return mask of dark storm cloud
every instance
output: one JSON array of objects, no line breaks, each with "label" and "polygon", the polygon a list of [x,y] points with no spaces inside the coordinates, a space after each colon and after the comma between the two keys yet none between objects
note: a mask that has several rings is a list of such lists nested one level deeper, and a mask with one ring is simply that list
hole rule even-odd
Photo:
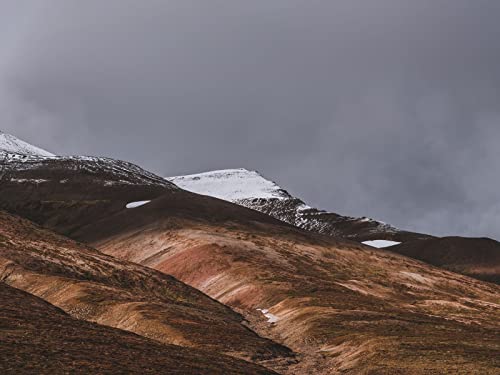
[{"label": "dark storm cloud", "polygon": [[63,1],[3,2],[0,6],[0,110],[1,128],[58,153],[98,154],[132,160],[165,176],[239,166],[258,170],[314,205],[347,214],[372,216],[406,228],[435,233],[500,236],[499,144],[500,140],[500,2],[457,0],[299,1],[293,0],[255,1]]}]

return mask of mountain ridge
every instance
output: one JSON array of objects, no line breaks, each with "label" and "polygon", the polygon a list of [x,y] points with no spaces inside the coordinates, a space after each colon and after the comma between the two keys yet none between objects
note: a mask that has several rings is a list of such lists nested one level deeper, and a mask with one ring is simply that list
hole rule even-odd
[{"label": "mountain ridge", "polygon": [[262,212],[300,228],[319,233],[334,236],[341,237],[360,242],[372,240],[388,240],[401,242],[404,240],[429,238],[433,236],[401,230],[381,221],[365,217],[355,217],[345,216],[311,207],[299,198],[293,196],[287,191],[274,182],[266,179],[259,172],[242,168],[211,171],[183,176],[167,177],[167,180],[186,190],[200,194],[211,196],[228,201]]},{"label": "mountain ridge", "polygon": [[[380,221],[365,217],[358,218],[341,215],[310,207],[300,199],[293,196],[277,184],[266,179],[256,171],[251,171],[241,168],[167,178],[167,180],[175,182],[178,186],[187,190],[216,197],[263,213],[307,231],[355,241],[376,248],[382,248],[455,272],[498,284],[500,283],[500,243],[496,241],[463,237],[439,237],[402,230]],[[248,179],[251,183],[247,184]]]}]

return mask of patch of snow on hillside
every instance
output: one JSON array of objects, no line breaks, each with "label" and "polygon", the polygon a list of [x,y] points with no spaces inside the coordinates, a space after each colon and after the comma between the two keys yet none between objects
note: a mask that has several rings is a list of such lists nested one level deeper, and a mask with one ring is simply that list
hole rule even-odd
[{"label": "patch of snow on hillside", "polygon": [[359,219],[360,222],[370,222],[374,221],[373,219],[365,217],[361,217],[363,218]]},{"label": "patch of snow on hillside", "polygon": [[144,200],[146,201],[141,201],[131,202],[126,205],[126,208],[130,209],[131,208],[136,208],[142,206],[151,202],[151,200]]},{"label": "patch of snow on hillside", "polygon": [[267,319],[268,317],[268,323],[276,323],[279,319],[277,316],[271,313],[270,314],[268,309],[256,309],[262,313]]},{"label": "patch of snow on hillside", "polygon": [[297,211],[305,211],[312,210],[314,209],[306,204],[301,204],[297,207]]},{"label": "patch of snow on hillside", "polygon": [[363,244],[377,248],[383,248],[392,246],[397,245],[398,245],[402,242],[391,241],[387,240],[374,240],[370,241],[366,241],[362,242]]},{"label": "patch of snow on hillside", "polygon": [[0,151],[10,152],[13,153],[25,155],[32,155],[45,157],[49,157],[54,156],[54,154],[21,140],[16,137],[6,133],[0,132]]},{"label": "patch of snow on hillside", "polygon": [[256,198],[265,198],[286,199],[291,197],[276,184],[263,178],[259,173],[241,168],[235,169],[220,170],[183,176],[169,177],[166,179],[181,188],[199,194],[206,195],[233,202],[240,200]]}]

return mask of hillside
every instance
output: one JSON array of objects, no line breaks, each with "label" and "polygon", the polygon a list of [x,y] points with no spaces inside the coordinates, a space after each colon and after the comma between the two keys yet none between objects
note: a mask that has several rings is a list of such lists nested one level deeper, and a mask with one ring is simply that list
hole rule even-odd
[{"label": "hillside", "polygon": [[173,177],[168,180],[187,190],[225,200],[259,211],[303,229],[313,232],[356,241],[377,248],[383,248],[456,272],[487,281],[499,283],[500,277],[500,244],[495,241],[483,239],[473,239],[456,237],[439,238],[428,235],[404,231],[382,222],[364,217],[360,218],[349,217],[327,212],[310,207],[301,200],[291,195],[277,184],[266,179],[257,172],[243,169],[235,169],[208,172],[192,175]]},{"label": "hillside", "polygon": [[170,345],[164,345],[127,332],[72,318],[61,310],[35,296],[0,282],[0,298],[2,309],[0,316],[0,373],[5,374],[87,374],[91,373],[108,374],[124,373],[131,374],[157,374],[166,372],[170,374],[271,374],[272,372],[258,366],[229,357],[217,355],[207,352]]},{"label": "hillside", "polygon": [[245,326],[241,315],[172,277],[151,269],[105,255],[87,246],[75,242],[36,226],[25,220],[0,212],[0,278],[3,282],[42,298],[60,308],[73,317],[133,332],[137,334],[163,343],[201,349],[259,362],[293,361],[292,354],[289,350],[269,340],[260,337]]},{"label": "hillside", "polygon": [[483,280],[500,284],[500,242],[486,238],[468,238],[456,237],[448,237],[409,242],[388,248],[389,250],[455,272],[471,276]]},{"label": "hillside", "polygon": [[499,363],[492,360],[500,355],[498,341],[499,287],[442,270],[396,254],[325,236],[311,234],[276,222],[261,222],[258,214],[219,200],[178,191],[163,196],[133,210],[124,210],[110,217],[80,229],[74,236],[91,243],[105,253],[145,265],[172,275],[243,314],[257,333],[271,338],[289,347],[299,354],[300,362],[283,373],[393,373],[422,374],[459,372],[494,374]]}]

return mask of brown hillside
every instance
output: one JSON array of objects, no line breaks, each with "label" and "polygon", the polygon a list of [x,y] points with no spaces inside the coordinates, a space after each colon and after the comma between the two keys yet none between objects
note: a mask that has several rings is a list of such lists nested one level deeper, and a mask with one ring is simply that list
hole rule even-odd
[{"label": "brown hillside", "polygon": [[289,350],[269,340],[260,337],[244,325],[242,316],[191,287],[163,273],[128,262],[119,260],[38,227],[23,219],[0,212],[0,278],[8,284],[36,295],[61,308],[74,317],[126,330],[165,343],[214,351],[258,362],[287,362],[293,359]]},{"label": "brown hillside", "polygon": [[500,284],[500,243],[492,239],[484,238],[445,237],[417,241],[413,241],[390,247],[388,250],[413,258],[421,260],[427,263],[483,280]]},{"label": "brown hillside", "polygon": [[[300,353],[301,363],[288,368],[287,373],[388,373],[425,374],[458,373],[495,374],[500,363],[499,320],[500,287],[446,271],[385,251],[374,250],[356,243],[338,241],[330,237],[315,235],[275,222],[261,222],[259,217],[226,202],[183,192],[168,193],[142,207],[120,212],[74,233],[78,238],[92,242],[101,250],[112,255],[143,264],[171,274],[241,312],[261,335],[267,335]],[[270,324],[258,309],[268,309],[278,320]]]},{"label": "brown hillside", "polygon": [[166,345],[120,330],[102,326],[73,318],[47,302],[30,294],[0,282],[0,373],[5,374],[113,374],[121,373],[134,374],[158,374],[162,373],[175,374],[270,374],[271,372],[261,367],[236,359],[194,349],[189,349],[171,345]]}]

